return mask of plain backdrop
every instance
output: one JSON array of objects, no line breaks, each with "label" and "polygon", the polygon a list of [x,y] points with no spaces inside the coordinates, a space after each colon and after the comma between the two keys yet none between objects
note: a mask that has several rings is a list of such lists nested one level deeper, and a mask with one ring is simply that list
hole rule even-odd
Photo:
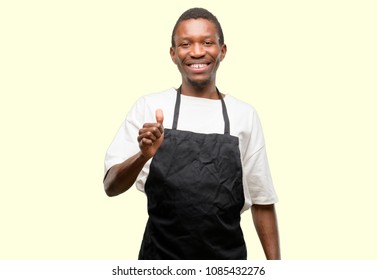
[{"label": "plain backdrop", "polygon": [[[171,31],[180,14],[189,8],[197,6],[207,8],[217,16],[222,25],[228,52],[218,71],[217,85],[224,92],[252,104],[257,110],[262,121],[273,180],[280,199],[277,207],[280,230],[282,257],[288,259],[375,259],[377,249],[376,205],[377,185],[376,171],[377,152],[376,111],[377,77],[377,4],[374,0],[260,1],[172,1],[105,1],[101,0],[29,1],[0,1],[0,142],[1,171],[0,208],[0,259],[136,259],[147,219],[145,195],[134,189],[113,199],[106,196],[102,186],[104,154],[132,104],[142,95],[180,85],[180,75],[169,55]],[[248,211],[242,215],[242,224],[248,247],[249,259],[265,259],[250,216]]]}]

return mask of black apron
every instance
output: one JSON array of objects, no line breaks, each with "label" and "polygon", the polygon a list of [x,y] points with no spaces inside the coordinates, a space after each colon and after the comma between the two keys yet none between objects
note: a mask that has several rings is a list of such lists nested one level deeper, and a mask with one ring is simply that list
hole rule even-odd
[{"label": "black apron", "polygon": [[207,259],[246,259],[246,247],[240,224],[240,212],[244,204],[244,195],[242,181],[242,169],[238,142],[238,138],[230,135],[230,129],[229,120],[224,100],[218,90],[221,101],[225,126],[224,134],[205,134],[177,130],[177,126],[180,107],[181,92],[179,87],[177,94],[173,124],[172,129],[165,129],[163,143],[153,158],[150,167],[149,175],[145,184],[145,190],[148,201],[148,211],[149,217],[146,227],[138,259],[184,259],[188,260]]}]

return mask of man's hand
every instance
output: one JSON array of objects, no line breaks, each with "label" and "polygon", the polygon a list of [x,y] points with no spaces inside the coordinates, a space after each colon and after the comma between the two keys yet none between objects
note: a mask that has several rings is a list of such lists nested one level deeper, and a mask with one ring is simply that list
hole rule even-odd
[{"label": "man's hand", "polygon": [[163,141],[164,137],[164,133],[163,122],[164,118],[163,113],[161,109],[156,109],[156,123],[145,123],[139,131],[139,135],[137,139],[139,143],[140,150],[143,156],[149,159],[154,156],[161,145]]},{"label": "man's hand", "polygon": [[140,151],[123,162],[119,164],[116,164],[110,168],[104,179],[104,186],[106,194],[110,196],[116,196],[128,190],[133,185],[146,162],[152,157],[153,157],[159,148],[163,141],[164,137],[163,120],[164,118],[162,110],[158,109],[156,112],[156,123],[148,123],[144,124],[142,129],[139,130],[139,135],[137,138],[140,147]]}]

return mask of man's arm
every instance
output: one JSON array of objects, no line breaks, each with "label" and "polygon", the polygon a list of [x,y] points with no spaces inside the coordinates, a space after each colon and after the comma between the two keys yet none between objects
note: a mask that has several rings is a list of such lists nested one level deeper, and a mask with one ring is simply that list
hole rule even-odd
[{"label": "man's arm", "polygon": [[280,250],[279,239],[278,226],[275,208],[273,203],[270,205],[252,205],[251,210],[252,215],[254,224],[258,235],[262,245],[265,255],[268,260],[277,260],[281,259]]},{"label": "man's arm", "polygon": [[147,161],[148,161],[148,158],[144,157],[141,152],[139,152],[133,156],[122,163],[112,166],[109,170],[104,179],[104,187],[105,191],[108,196],[115,196],[120,194],[128,190],[135,182],[138,175]]},{"label": "man's arm", "polygon": [[139,130],[139,134],[137,138],[139,145],[140,151],[133,156],[124,161],[123,163],[117,164],[111,167],[105,177],[103,182],[105,191],[108,196],[116,196],[128,190],[133,185],[136,180],[138,175],[148,160],[154,156],[162,143],[164,138],[163,130],[163,112],[160,110],[156,110],[156,123],[147,123]]}]

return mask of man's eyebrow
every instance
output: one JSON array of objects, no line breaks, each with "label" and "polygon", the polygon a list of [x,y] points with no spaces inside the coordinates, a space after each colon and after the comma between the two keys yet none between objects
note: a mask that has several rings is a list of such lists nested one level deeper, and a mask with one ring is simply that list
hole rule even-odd
[{"label": "man's eyebrow", "polygon": [[[215,35],[217,34],[207,34],[209,35],[201,36],[194,36],[196,37],[200,37],[202,39],[211,39],[217,36]],[[190,40],[194,37],[190,36],[185,36],[181,37],[176,35],[175,38],[178,40]]]}]

